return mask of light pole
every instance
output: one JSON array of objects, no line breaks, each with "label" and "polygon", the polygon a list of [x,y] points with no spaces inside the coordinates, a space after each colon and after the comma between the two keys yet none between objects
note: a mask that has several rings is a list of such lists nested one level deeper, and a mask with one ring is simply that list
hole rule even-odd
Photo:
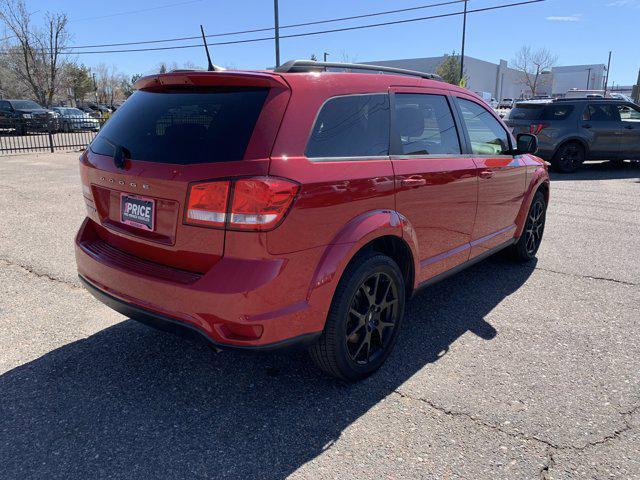
[{"label": "light pole", "polygon": [[463,25],[462,38],[461,57],[460,76],[460,82],[464,77],[464,69],[465,47],[466,32],[467,10],[467,0],[465,0],[464,3]]},{"label": "light pole", "polygon": [[587,83],[586,90],[589,90],[590,82],[590,80],[592,68],[587,68],[588,72]]},{"label": "light pole", "polygon": [[327,62],[327,58],[330,54],[326,52],[324,52],[323,55],[323,61],[326,62]]},{"label": "light pole", "polygon": [[610,70],[612,53],[610,50],[609,55],[607,69],[607,74],[604,89],[604,97],[606,98],[608,87],[610,75]]},{"label": "light pole", "polygon": [[274,14],[275,46],[276,63],[276,67],[280,67],[280,57],[279,34],[279,17],[278,4],[278,0],[274,0]]}]

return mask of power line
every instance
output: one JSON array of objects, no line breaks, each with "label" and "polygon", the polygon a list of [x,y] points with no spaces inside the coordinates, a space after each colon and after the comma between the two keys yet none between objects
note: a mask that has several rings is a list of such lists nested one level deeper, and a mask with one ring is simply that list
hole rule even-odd
[{"label": "power line", "polygon": [[[346,27],[317,31],[285,35],[281,35],[280,38],[293,38],[356,30],[408,23],[464,15],[463,11],[423,17],[385,22],[350,27]],[[106,53],[122,53],[133,52],[156,51],[197,48],[202,48],[202,44],[193,44],[189,45],[185,45],[118,50],[106,50],[75,52],[61,52],[61,54],[70,55],[95,54]],[[547,0],[528,0],[513,3],[475,9],[471,10],[467,10],[467,14],[483,12],[537,3],[545,2]],[[210,46],[249,43],[274,40],[274,35],[269,37],[209,43]]]},{"label": "power line", "polygon": [[125,15],[141,13],[173,7],[202,2],[203,0],[188,0],[186,1],[178,2],[169,4],[146,8],[121,12],[77,19],[73,19],[72,22],[80,21],[95,20]]},{"label": "power line", "polygon": [[[463,15],[464,11],[410,19],[398,20],[358,26],[338,28],[297,34],[281,35],[280,38],[294,38],[332,33],[401,24]],[[192,45],[186,45],[166,47],[156,47],[135,49],[117,50],[86,51],[80,52],[63,52],[67,55],[96,54],[103,53],[117,53],[136,52],[196,48],[202,48],[202,44],[194,44]],[[483,12],[537,3],[545,2],[547,0],[528,0],[514,3],[468,10],[466,14]],[[238,44],[274,40],[274,36],[260,38],[210,43],[209,46]]]},{"label": "power line", "polygon": [[[464,0],[450,0],[443,2],[413,7],[372,13],[345,17],[293,24],[289,25],[279,26],[280,30],[284,29],[315,25],[371,17],[405,12],[450,5],[464,2]],[[119,46],[137,45],[159,43],[164,43],[180,41],[200,39],[200,36],[188,36],[186,37],[179,37],[164,39],[104,44],[73,46],[68,47],[68,49],[95,48]],[[267,27],[240,31],[236,31],[214,34],[210,34],[205,37],[209,38],[238,35],[252,33],[256,33],[268,31],[273,31],[275,27]]]}]

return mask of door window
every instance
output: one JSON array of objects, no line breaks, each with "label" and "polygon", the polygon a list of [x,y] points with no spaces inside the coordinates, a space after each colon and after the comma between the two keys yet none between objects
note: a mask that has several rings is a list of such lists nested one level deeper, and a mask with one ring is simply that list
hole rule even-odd
[{"label": "door window", "polygon": [[585,111],[583,119],[587,121],[597,122],[601,121],[604,122],[616,122],[620,121],[620,115],[615,105],[607,104],[591,104]]},{"label": "door window", "polygon": [[627,121],[640,122],[640,109],[637,108],[630,105],[618,105],[617,107],[622,121]]},{"label": "door window", "polygon": [[387,156],[389,152],[389,99],[387,94],[372,94],[370,95],[353,95],[337,97],[330,99],[322,106],[312,130],[305,153],[308,158],[330,157],[358,157]]},{"label": "door window", "polygon": [[395,94],[395,115],[396,125],[402,148],[402,154],[408,155],[461,154],[460,145],[452,113],[445,97],[441,95],[421,94]]},{"label": "door window", "polygon": [[495,155],[506,154],[510,149],[510,144],[507,132],[491,113],[488,112],[485,108],[474,102],[459,98],[457,100],[461,110],[463,119],[470,138],[473,153],[479,155]]}]

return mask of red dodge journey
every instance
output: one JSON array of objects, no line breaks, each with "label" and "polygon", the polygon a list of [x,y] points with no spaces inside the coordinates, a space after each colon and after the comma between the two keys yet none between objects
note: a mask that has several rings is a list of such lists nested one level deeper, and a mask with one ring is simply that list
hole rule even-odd
[{"label": "red dodge journey", "polygon": [[420,287],[431,284],[505,248],[519,262],[533,259],[542,239],[549,196],[549,179],[544,161],[534,156],[538,139],[525,133],[514,139],[497,115],[473,92],[444,83],[431,74],[373,66],[349,66],[349,72],[326,71],[345,65],[293,60],[272,71],[182,71],[144,77],[136,83],[136,91],[114,114],[80,158],[80,170],[87,215],[76,237],[77,270],[86,288],[101,301],[130,318],[161,328],[198,333],[217,348],[268,349],[294,345],[307,347],[315,363],[326,373],[351,381],[361,379],[378,369],[394,348],[407,299]]}]

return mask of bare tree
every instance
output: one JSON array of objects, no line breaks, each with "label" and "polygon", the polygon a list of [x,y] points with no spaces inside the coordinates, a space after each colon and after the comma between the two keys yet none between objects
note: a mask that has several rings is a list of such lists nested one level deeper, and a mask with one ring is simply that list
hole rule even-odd
[{"label": "bare tree", "polygon": [[124,92],[122,91],[123,81],[127,78],[121,71],[120,73],[114,65],[110,67],[103,63],[100,63],[95,69],[97,93],[98,102],[109,105],[113,105],[116,100],[123,100],[125,96]]},{"label": "bare tree", "polygon": [[512,67],[520,73],[520,80],[530,91],[532,96],[537,95],[538,90],[549,81],[548,75],[544,75],[557,63],[557,56],[553,55],[547,48],[542,48],[534,51],[528,46],[523,46],[516,54],[515,58],[512,62]]},{"label": "bare tree", "polygon": [[18,81],[23,83],[27,86],[38,102],[49,107],[59,86],[61,69],[65,61],[60,57],[67,46],[69,39],[67,27],[68,20],[65,13],[46,13],[44,27],[40,28],[33,26],[31,19],[32,15],[27,9],[23,0],[0,0],[0,19],[4,21],[7,29],[12,35],[6,38],[3,47],[8,68],[12,71]]}]

